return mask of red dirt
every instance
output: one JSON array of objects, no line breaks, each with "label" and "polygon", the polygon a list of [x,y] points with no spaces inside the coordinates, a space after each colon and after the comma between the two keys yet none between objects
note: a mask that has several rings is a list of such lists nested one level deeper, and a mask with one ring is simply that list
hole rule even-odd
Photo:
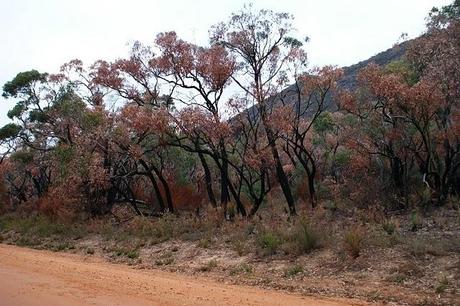
[{"label": "red dirt", "polygon": [[59,254],[47,251],[32,250],[8,245],[0,245],[0,305],[95,305],[280,305],[312,305],[325,306],[366,305],[366,303],[349,300],[327,299],[319,299],[243,286],[226,285],[201,278],[194,278],[177,274],[154,270],[136,270],[127,266],[112,264],[99,260],[71,254]]}]

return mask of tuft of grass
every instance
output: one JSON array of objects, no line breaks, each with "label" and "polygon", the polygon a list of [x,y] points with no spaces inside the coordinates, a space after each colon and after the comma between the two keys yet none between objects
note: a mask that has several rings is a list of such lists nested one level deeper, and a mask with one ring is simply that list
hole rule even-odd
[{"label": "tuft of grass", "polygon": [[250,265],[246,263],[240,263],[236,265],[230,270],[230,275],[245,274],[249,274],[253,272],[253,267]]},{"label": "tuft of grass", "polygon": [[407,238],[405,241],[409,254],[420,259],[426,255],[439,256],[443,256],[449,253],[456,253],[460,252],[460,238],[454,236],[450,237],[444,237],[440,239],[436,239],[424,237]]},{"label": "tuft of grass", "polygon": [[294,276],[298,274],[303,272],[304,270],[302,266],[298,264],[295,265],[287,267],[284,271],[284,277],[289,278]]},{"label": "tuft of grass", "polygon": [[435,292],[438,294],[444,293],[448,287],[449,286],[449,282],[446,276],[444,275],[442,275],[438,282],[437,286],[435,288]]},{"label": "tuft of grass", "polygon": [[382,222],[382,228],[387,234],[391,236],[392,235],[396,232],[396,224],[393,220],[389,219],[387,219]]},{"label": "tuft of grass", "polygon": [[159,258],[155,260],[155,265],[160,266],[164,266],[169,265],[173,263],[175,259],[173,253],[171,252],[167,252],[163,254],[159,256]]},{"label": "tuft of grass", "polygon": [[418,212],[414,210],[411,214],[410,220],[411,228],[410,226],[411,231],[417,231],[422,225],[423,221],[421,216]]},{"label": "tuft of grass", "polygon": [[51,250],[55,252],[58,252],[68,250],[75,249],[75,246],[72,244],[68,242],[59,242],[51,247]]},{"label": "tuft of grass", "polygon": [[247,243],[243,240],[237,239],[233,239],[231,244],[232,248],[238,255],[238,256],[242,256],[246,254],[247,254],[248,250],[246,244]]},{"label": "tuft of grass", "polygon": [[389,281],[397,283],[402,283],[409,279],[417,279],[423,276],[423,272],[419,267],[417,264],[412,261],[408,261],[401,264],[397,267],[389,271],[393,274],[386,279]]},{"label": "tuft of grass", "polygon": [[139,249],[137,248],[122,247],[118,247],[114,250],[114,254],[118,257],[126,257],[130,259],[135,259],[139,257]]},{"label": "tuft of grass", "polygon": [[266,256],[267,255],[272,255],[276,253],[282,242],[281,238],[277,233],[270,231],[269,231],[261,233],[257,238],[257,241],[259,245],[263,250]]},{"label": "tuft of grass", "polygon": [[332,212],[336,211],[337,209],[337,205],[335,201],[330,200],[326,200],[324,203],[324,208]]},{"label": "tuft of grass", "polygon": [[396,273],[391,275],[386,278],[387,281],[400,284],[404,283],[408,278],[405,274],[401,273]]},{"label": "tuft of grass", "polygon": [[307,253],[319,247],[319,239],[317,233],[307,220],[304,219],[299,222],[294,230],[291,240],[294,244],[295,248],[296,248],[298,253]]},{"label": "tuft of grass", "polygon": [[95,254],[95,250],[92,248],[88,248],[87,247],[86,254],[90,255],[94,255]]},{"label": "tuft of grass", "polygon": [[365,237],[364,231],[361,228],[357,226],[353,226],[345,233],[344,238],[344,248],[347,253],[353,258],[355,259],[360,256],[362,250],[363,244]]},{"label": "tuft of grass", "polygon": [[217,260],[214,259],[207,262],[207,263],[199,267],[198,270],[201,272],[209,272],[215,269],[218,265],[218,264]]},{"label": "tuft of grass", "polygon": [[201,248],[207,249],[210,248],[211,244],[212,244],[212,240],[209,238],[202,238],[202,239],[198,241],[197,246]]}]

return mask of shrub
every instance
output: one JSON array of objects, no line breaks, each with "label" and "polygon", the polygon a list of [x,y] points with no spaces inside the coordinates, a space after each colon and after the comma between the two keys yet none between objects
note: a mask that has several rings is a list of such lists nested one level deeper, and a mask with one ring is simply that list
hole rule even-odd
[{"label": "shrub", "polygon": [[271,255],[275,254],[282,242],[280,236],[278,235],[274,232],[269,231],[260,234],[257,240],[259,245],[264,251],[266,255]]},{"label": "shrub", "polygon": [[198,270],[201,272],[209,272],[216,268],[218,265],[218,264],[217,260],[213,259],[208,262],[200,267],[199,268]]},{"label": "shrub", "polygon": [[345,233],[344,238],[344,246],[345,250],[352,258],[356,258],[359,257],[361,252],[365,236],[363,231],[360,227],[356,226],[353,226]]},{"label": "shrub", "polygon": [[213,241],[209,238],[202,238],[202,239],[198,241],[197,246],[201,248],[207,249],[211,246],[212,242]]},{"label": "shrub", "polygon": [[296,275],[303,272],[304,271],[302,266],[297,264],[286,268],[284,271],[284,276],[288,278]]},{"label": "shrub", "polygon": [[393,235],[395,233],[396,229],[396,225],[394,221],[390,219],[387,219],[382,222],[382,227],[385,232],[389,235]]},{"label": "shrub", "polygon": [[90,255],[94,255],[95,254],[95,250],[92,248],[88,248],[86,251],[87,254]]},{"label": "shrub", "polygon": [[448,288],[449,284],[449,282],[446,276],[444,275],[443,275],[439,278],[437,286],[435,287],[435,291],[437,294],[441,294],[442,293]]},{"label": "shrub", "polygon": [[235,265],[230,271],[230,275],[243,274],[248,274],[253,272],[253,267],[246,263],[242,263]]},{"label": "shrub", "polygon": [[114,250],[115,255],[119,257],[126,257],[130,259],[135,259],[139,257],[139,250],[138,248],[126,247],[119,247]]},{"label": "shrub", "polygon": [[336,211],[337,209],[337,205],[335,201],[331,200],[326,200],[324,203],[324,208],[330,211]]},{"label": "shrub", "polygon": [[417,211],[413,211],[411,214],[411,220],[410,218],[411,224],[411,231],[416,231],[421,227],[422,223],[422,218],[418,212]]},{"label": "shrub", "polygon": [[242,237],[244,238],[237,237],[233,237],[232,241],[231,239],[231,243],[232,249],[239,255],[237,256],[241,256],[245,255],[248,252],[245,239],[247,238]]},{"label": "shrub", "polygon": [[319,239],[318,235],[316,231],[306,219],[304,219],[297,223],[290,233],[287,238],[288,242],[288,246],[285,246],[285,250],[287,253],[302,254],[307,253],[319,247]]},{"label": "shrub", "polygon": [[175,260],[172,252],[167,252],[159,256],[159,258],[155,260],[155,264],[158,266],[171,265],[174,261]]},{"label": "shrub", "polygon": [[75,249],[75,246],[72,244],[68,242],[59,242],[51,247],[51,250],[56,252],[60,252],[61,251]]}]

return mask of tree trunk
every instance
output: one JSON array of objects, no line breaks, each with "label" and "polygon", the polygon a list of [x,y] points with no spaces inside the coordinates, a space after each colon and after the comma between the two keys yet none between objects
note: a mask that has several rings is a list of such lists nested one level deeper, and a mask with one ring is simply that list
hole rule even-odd
[{"label": "tree trunk", "polygon": [[174,208],[173,204],[172,197],[168,182],[167,181],[164,177],[162,173],[157,167],[153,166],[152,167],[155,173],[159,179],[162,185],[165,192],[167,205],[168,207],[169,212],[172,213],[174,212]]},{"label": "tree trunk", "polygon": [[275,138],[270,128],[265,125],[265,129],[267,137],[271,150],[275,162],[276,172],[277,178],[279,182],[287,203],[289,210],[290,215],[297,215],[294,201],[288,179],[286,174],[284,171],[279,154],[277,147],[276,148]]},{"label": "tree trunk", "polygon": [[211,204],[214,208],[217,206],[217,202],[214,193],[212,186],[212,179],[210,170],[205,158],[203,154],[202,153],[198,153],[199,158],[201,162],[204,172],[205,176],[205,180],[206,188],[209,200]]},{"label": "tree trunk", "polygon": [[150,180],[154,189],[158,202],[161,211],[164,212],[165,212],[165,206],[163,198],[161,194],[161,192],[154,176],[148,166],[143,160],[139,160],[139,161],[143,167],[147,176]]},{"label": "tree trunk", "polygon": [[315,173],[313,172],[307,175],[310,199],[312,204],[312,208],[315,208],[317,204],[317,200],[315,188],[314,182],[315,180]]}]

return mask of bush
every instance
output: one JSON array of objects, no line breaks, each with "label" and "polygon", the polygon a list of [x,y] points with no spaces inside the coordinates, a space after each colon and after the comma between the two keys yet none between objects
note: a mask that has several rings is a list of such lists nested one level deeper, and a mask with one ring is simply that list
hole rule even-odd
[{"label": "bush", "polygon": [[396,229],[396,225],[394,221],[390,219],[387,219],[383,221],[382,226],[383,230],[389,235],[393,235],[395,233]]},{"label": "bush", "polygon": [[137,248],[122,247],[115,249],[115,255],[119,257],[126,257],[130,259],[135,259],[139,257],[139,249]]},{"label": "bush", "polygon": [[335,201],[331,200],[326,200],[324,203],[324,208],[330,211],[332,211],[332,212],[337,210],[337,205]]},{"label": "bush", "polygon": [[448,287],[449,286],[449,282],[446,276],[444,275],[443,275],[439,278],[437,286],[435,288],[435,292],[438,294],[444,293]]},{"label": "bush", "polygon": [[297,264],[286,268],[284,272],[284,276],[288,278],[296,275],[303,272],[304,271],[302,266]]},{"label": "bush", "polygon": [[307,220],[304,219],[298,222],[287,239],[290,247],[287,250],[288,253],[292,252],[296,254],[302,254],[307,253],[319,247],[319,239],[318,235],[316,231]]},{"label": "bush", "polygon": [[344,246],[345,250],[352,258],[356,258],[360,256],[364,240],[365,237],[364,232],[360,227],[356,226],[353,226],[345,233],[344,238]]},{"label": "bush", "polygon": [[253,272],[253,267],[246,263],[242,263],[235,265],[230,271],[230,275],[243,274],[248,274]]},{"label": "bush", "polygon": [[410,218],[411,224],[411,231],[417,231],[421,226],[423,221],[421,216],[417,211],[413,211],[411,214],[411,220]]},{"label": "bush", "polygon": [[174,256],[172,252],[167,252],[159,256],[159,258],[155,260],[155,264],[158,266],[162,266],[169,265],[173,263],[175,259],[174,260]]},{"label": "bush", "polygon": [[218,264],[217,260],[213,259],[208,262],[200,267],[199,268],[198,270],[201,272],[209,272],[216,268],[218,265]]},{"label": "bush", "polygon": [[61,222],[53,221],[47,217],[42,215],[34,216],[22,217],[18,215],[8,214],[0,217],[0,231],[13,231],[26,236],[44,238],[54,236],[58,236],[73,239],[77,239],[83,237],[87,231],[82,225],[59,223]]},{"label": "bush", "polygon": [[266,255],[271,255],[275,254],[282,242],[280,236],[274,232],[269,231],[260,234],[257,240],[259,245],[264,251]]}]

